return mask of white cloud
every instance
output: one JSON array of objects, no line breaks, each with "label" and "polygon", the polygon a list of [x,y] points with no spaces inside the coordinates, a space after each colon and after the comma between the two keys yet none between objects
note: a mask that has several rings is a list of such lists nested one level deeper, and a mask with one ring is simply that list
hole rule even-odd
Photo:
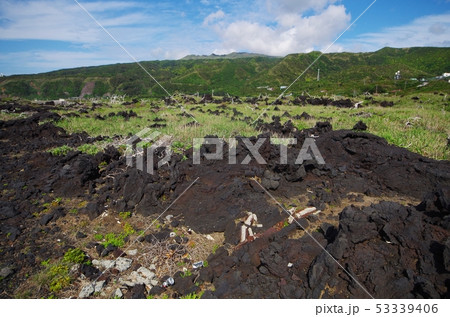
[{"label": "white cloud", "polygon": [[270,11],[275,12],[279,14],[288,13],[293,13],[300,14],[305,12],[309,10],[314,10],[312,11],[318,12],[326,8],[328,5],[333,4],[339,0],[267,0],[267,5]]},{"label": "white cloud", "polygon": [[215,12],[208,15],[203,21],[203,25],[206,26],[210,24],[215,21],[219,20],[225,17],[225,13],[221,10],[219,10]]},{"label": "white cloud", "polygon": [[408,24],[400,26],[386,28],[378,33],[370,33],[362,34],[357,38],[345,43],[346,48],[351,51],[374,51],[386,46],[393,47],[435,46],[440,47],[445,47],[450,46],[450,14],[444,14],[440,15],[433,15],[421,17],[414,20]]},{"label": "white cloud", "polygon": [[[291,53],[306,52],[323,47],[333,41],[337,35],[347,27],[350,21],[350,16],[343,5],[328,5],[325,9],[323,6],[333,1],[322,0],[318,5],[308,8],[321,8],[321,12],[308,16],[303,16],[299,13],[288,10],[294,1],[282,1],[286,10],[281,11],[274,17],[272,26],[255,22],[240,20],[226,24],[222,22],[218,23],[213,26],[219,36],[222,40],[221,47],[216,48],[219,51],[248,51],[252,52],[278,56],[283,56]],[[302,10],[307,10],[308,6],[304,3],[299,12]],[[313,1],[307,1],[309,4]]]}]

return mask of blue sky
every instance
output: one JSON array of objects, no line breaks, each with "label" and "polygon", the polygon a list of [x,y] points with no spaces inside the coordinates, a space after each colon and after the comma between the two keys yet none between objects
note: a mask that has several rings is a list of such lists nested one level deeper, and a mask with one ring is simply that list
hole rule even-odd
[{"label": "blue sky", "polygon": [[[246,1],[230,0],[130,1],[76,0],[138,60],[178,59],[189,54],[224,54],[236,51],[252,52],[278,56],[315,50],[325,50],[374,0],[250,0]],[[133,61],[88,15],[74,0],[0,0],[0,72],[7,75],[43,72],[64,68],[129,62]],[[450,0],[377,0],[369,10],[330,48],[328,52],[347,51],[351,52],[374,51],[386,46],[397,47],[430,46],[450,46]]]}]

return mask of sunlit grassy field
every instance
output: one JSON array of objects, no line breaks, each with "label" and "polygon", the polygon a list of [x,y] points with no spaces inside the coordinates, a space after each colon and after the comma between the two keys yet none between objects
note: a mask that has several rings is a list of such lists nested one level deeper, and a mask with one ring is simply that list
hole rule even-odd
[{"label": "sunlit grassy field", "polygon": [[[104,100],[104,105],[78,117],[65,117],[68,112],[74,112],[73,109],[62,109],[57,111],[64,118],[56,123],[70,133],[86,131],[90,136],[112,136],[119,135],[125,138],[155,123],[156,118],[162,119],[167,126],[154,128],[164,134],[173,136],[173,139],[186,145],[192,144],[192,139],[212,135],[225,138],[237,136],[251,136],[260,133],[253,125],[243,121],[232,120],[233,108],[242,113],[238,120],[249,116],[251,122],[259,117],[264,110],[267,115],[260,118],[271,123],[273,115],[280,116],[282,123],[291,120],[298,129],[312,128],[318,121],[330,120],[334,129],[351,129],[360,120],[367,124],[368,132],[384,138],[390,143],[434,159],[449,159],[449,147],[446,140],[450,134],[450,102],[445,94],[424,93],[407,96],[377,96],[370,100],[365,100],[363,96],[354,98],[355,102],[362,101],[362,105],[356,109],[340,108],[332,106],[307,106],[281,105],[276,111],[274,106],[267,106],[261,101],[258,106],[245,103],[241,104],[227,104],[225,108],[218,108],[219,104],[181,104],[177,106],[166,106],[162,100],[144,100],[132,105],[110,105]],[[111,112],[126,111],[134,111],[138,116],[127,120],[119,116],[108,116]],[[286,112],[293,116],[306,112],[314,118],[310,120],[297,120],[287,117],[281,117]],[[381,107],[378,102],[383,100],[395,102],[393,107]],[[225,111],[219,115],[209,114],[208,110]],[[185,126],[186,124],[194,122],[194,117],[198,125]],[[95,119],[97,115],[103,116],[104,120]],[[188,114],[182,111],[183,106]],[[411,97],[418,97],[418,100]]]}]

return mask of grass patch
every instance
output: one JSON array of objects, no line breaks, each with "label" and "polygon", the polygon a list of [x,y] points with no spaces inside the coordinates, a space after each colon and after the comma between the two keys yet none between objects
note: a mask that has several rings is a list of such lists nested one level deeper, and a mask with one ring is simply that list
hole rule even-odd
[{"label": "grass patch", "polygon": [[74,151],[72,150],[74,149],[66,145],[65,145],[52,149],[48,150],[48,152],[52,154],[54,156],[63,156],[67,155],[70,151]]},{"label": "grass patch", "polygon": [[[261,133],[254,126],[248,123],[258,118],[265,109],[266,116],[259,117],[267,122],[272,122],[272,116],[280,116],[287,111],[292,117],[307,111],[314,119],[304,120],[281,117],[281,123],[291,120],[297,129],[311,128],[319,121],[329,120],[335,129],[351,129],[360,119],[368,125],[368,132],[385,138],[389,143],[434,159],[449,159],[449,148],[447,144],[447,138],[450,134],[449,122],[450,118],[448,102],[440,94],[424,93],[403,96],[387,95],[376,95],[373,100],[364,100],[364,96],[354,96],[354,101],[363,101],[362,106],[357,109],[346,109],[329,106],[312,106],[280,105],[277,110],[272,106],[267,107],[261,103],[259,107],[245,103],[228,105],[218,117],[207,112],[217,110],[218,104],[193,105],[187,109],[195,118],[199,125],[185,125],[195,120],[188,116],[179,116],[183,113],[178,107],[169,107],[157,99],[151,101],[160,109],[156,114],[150,106],[150,100],[134,106],[133,110],[138,116],[127,120],[119,116],[108,116],[110,112],[129,111],[129,107],[121,105],[114,105],[97,108],[87,116],[64,118],[55,123],[70,133],[86,131],[91,136],[105,136],[122,135],[124,138],[152,125],[156,117],[163,119],[166,126],[152,129],[173,137],[172,149],[176,153],[183,155],[186,150],[192,147],[194,138],[201,138],[207,135],[215,135],[225,139],[238,136],[253,136]],[[102,149],[101,145],[83,145],[82,152],[95,154]],[[55,155],[64,155],[70,148],[65,146],[50,150]],[[394,107],[380,107],[379,101],[394,101]],[[236,120],[232,120],[234,108],[243,114]],[[104,116],[105,120],[94,119],[96,114]],[[244,116],[250,118],[248,122],[243,121]],[[420,100],[412,100],[412,96],[417,96]],[[269,104],[276,99],[269,97]]]},{"label": "grass patch", "polygon": [[193,293],[180,297],[180,299],[201,299],[202,295],[203,295],[204,291],[202,291],[197,294],[198,293]]}]

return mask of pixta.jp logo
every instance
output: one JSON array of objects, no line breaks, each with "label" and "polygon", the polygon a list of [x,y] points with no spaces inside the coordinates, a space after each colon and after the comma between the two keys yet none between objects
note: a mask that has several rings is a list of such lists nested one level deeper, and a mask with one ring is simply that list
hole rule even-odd
[{"label": "pixta.jp logo", "polygon": [[[170,161],[172,153],[170,145],[170,137],[166,136],[161,136],[161,132],[152,130],[148,128],[145,128],[126,141],[126,165],[130,167],[135,167],[139,170],[152,174],[153,174],[155,168],[159,168]],[[154,161],[155,156],[159,159],[157,164],[155,166]]]},{"label": "pixta.jp logo", "polygon": [[[146,128],[127,140],[126,145],[126,165],[148,173],[153,174],[155,170],[169,163],[172,155],[171,140],[169,136],[163,135],[158,131],[153,131]],[[288,164],[288,146],[297,144],[297,139],[293,138],[258,138],[254,144],[249,138],[229,138],[227,143],[228,147],[228,164],[238,164],[247,165],[253,158],[259,164],[267,164],[266,160],[262,156],[259,151],[263,144],[269,140],[270,144],[279,147],[279,164]],[[201,164],[201,157],[203,156],[205,160],[223,160],[225,141],[219,138],[193,138],[193,164],[197,165]],[[295,160],[294,164],[301,165],[305,161],[315,161],[320,165],[326,164],[316,144],[314,138],[306,138]],[[236,153],[238,142],[242,142],[243,147],[249,152],[242,161],[238,162]],[[201,148],[212,144],[215,148],[215,152],[202,152]],[[155,164],[155,158],[158,160]]]}]

